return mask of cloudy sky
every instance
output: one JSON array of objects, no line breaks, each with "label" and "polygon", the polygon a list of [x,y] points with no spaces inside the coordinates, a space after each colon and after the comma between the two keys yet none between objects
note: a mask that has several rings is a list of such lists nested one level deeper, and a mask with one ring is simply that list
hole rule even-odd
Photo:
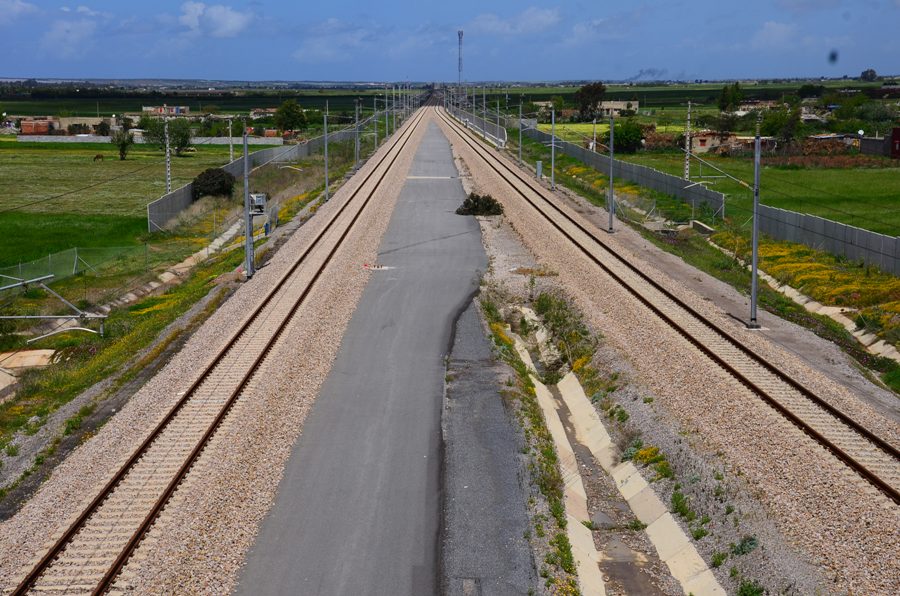
[{"label": "cloudy sky", "polygon": [[[286,1],[272,0],[211,2],[86,0],[84,4],[36,0],[0,0],[0,77],[171,78],[319,80],[456,80],[457,28],[465,30],[464,73],[466,80],[724,78],[857,75],[868,67],[883,73],[900,73],[900,0],[673,0],[636,2],[596,0],[541,2],[534,0],[379,2],[370,0]],[[836,50],[837,62],[827,59]]]}]

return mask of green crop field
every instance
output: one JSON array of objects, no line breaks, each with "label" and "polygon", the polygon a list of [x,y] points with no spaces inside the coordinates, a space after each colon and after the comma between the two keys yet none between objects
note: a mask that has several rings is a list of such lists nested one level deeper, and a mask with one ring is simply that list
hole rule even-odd
[{"label": "green crop field", "polygon": [[[45,256],[49,253],[75,246],[86,247],[123,246],[140,243],[140,235],[146,232],[146,204],[165,193],[165,161],[162,152],[149,146],[135,145],[125,161],[120,161],[112,144],[26,143],[1,143],[0,148],[0,178],[3,182],[0,200],[0,267]],[[204,169],[222,165],[228,161],[228,146],[202,146],[194,153],[172,158],[172,187],[176,188],[190,181]],[[97,154],[105,155],[102,161],[93,161]]]},{"label": "green crop field", "polygon": [[[885,159],[883,165],[887,167],[786,169],[776,166],[765,166],[761,172],[761,203],[773,206],[811,214],[889,235],[900,235],[900,163]],[[722,178],[706,178],[709,188],[727,194],[727,208],[735,219],[749,218],[752,210],[752,191],[730,180]],[[632,155],[619,155],[624,160],[652,167],[658,170],[678,176],[683,175],[683,153],[647,153]],[[753,178],[753,163],[751,158],[733,158],[703,155],[703,159],[739,179],[752,184]],[[701,164],[694,160],[691,166],[692,177],[701,175]],[[704,165],[702,175],[710,176],[719,174]]]}]

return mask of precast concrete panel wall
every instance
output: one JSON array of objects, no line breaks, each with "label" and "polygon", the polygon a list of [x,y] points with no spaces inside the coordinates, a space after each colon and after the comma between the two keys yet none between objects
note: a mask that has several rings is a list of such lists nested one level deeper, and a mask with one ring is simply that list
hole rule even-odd
[{"label": "precast concrete panel wall", "polygon": [[760,205],[760,232],[779,240],[798,243],[858,262],[863,262],[895,275],[900,275],[900,238],[878,233],[815,216],[764,205]]},{"label": "precast concrete panel wall", "polygon": [[[720,215],[724,217],[724,194],[710,190],[700,185],[694,185],[681,178],[664,173],[652,168],[619,160],[613,160],[613,175],[617,178],[621,178],[656,191],[674,196],[696,207],[705,204]],[[582,162],[605,174],[610,173],[610,157],[556,138],[556,146],[561,152]],[[545,144],[550,144],[552,135],[533,128],[523,130],[523,135]]]}]

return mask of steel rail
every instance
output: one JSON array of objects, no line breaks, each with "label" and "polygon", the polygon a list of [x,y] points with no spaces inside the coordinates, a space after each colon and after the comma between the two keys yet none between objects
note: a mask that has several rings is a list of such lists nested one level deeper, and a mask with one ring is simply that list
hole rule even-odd
[{"label": "steel rail", "polygon": [[390,159],[349,224],[296,302],[242,378],[202,437],[130,539],[93,593],[100,594],[107,591],[142,539],[225,418],[264,358],[289,324],[297,310],[311,291],[316,282],[359,218],[424,117],[424,109],[379,160],[326,225],[322,228],[289,269],[266,295],[240,327],[192,383],[188,389],[84,510],[21,582],[12,594],[17,595],[25,594],[51,565],[101,505],[111,494],[177,415],[218,364],[293,276],[324,237],[383,164]]},{"label": "steel rail", "polygon": [[686,303],[600,240],[595,232],[587,228],[543,194],[547,191],[518,172],[471,137],[451,118],[438,111],[440,117],[502,178],[529,204],[588,257],[641,302],[710,358],[789,420],[802,431],[831,452],[841,461],[877,488],[897,504],[900,504],[900,492],[789,409],[767,391],[697,338],[608,266],[539,207],[506,175],[492,161],[502,165],[505,170],[545,202],[577,229],[593,240],[598,246],[646,283],[749,358],[871,443],[871,444],[900,462],[900,450],[876,435],[791,377]]}]

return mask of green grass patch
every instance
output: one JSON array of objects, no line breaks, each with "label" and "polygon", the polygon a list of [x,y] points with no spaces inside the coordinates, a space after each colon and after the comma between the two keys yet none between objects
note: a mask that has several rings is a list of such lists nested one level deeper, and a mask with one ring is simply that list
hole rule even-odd
[{"label": "green grass patch", "polygon": [[[38,342],[34,347],[62,347],[63,351],[61,362],[49,368],[29,371],[22,376],[20,389],[14,399],[0,405],[0,446],[7,445],[17,431],[35,432],[52,413],[92,385],[122,369],[134,355],[151,343],[163,329],[214,288],[213,280],[222,273],[233,270],[240,264],[243,255],[238,251],[217,258],[197,268],[183,284],[173,287],[161,297],[148,298],[135,304],[131,309],[122,309],[111,312],[107,321],[105,337],[79,335],[74,342],[70,333]],[[122,383],[133,377],[157,355],[173,338],[168,338],[161,345],[122,374],[118,382]],[[67,422],[67,433],[76,430],[89,412],[83,410],[73,419]],[[33,418],[37,423],[29,423]]]}]

